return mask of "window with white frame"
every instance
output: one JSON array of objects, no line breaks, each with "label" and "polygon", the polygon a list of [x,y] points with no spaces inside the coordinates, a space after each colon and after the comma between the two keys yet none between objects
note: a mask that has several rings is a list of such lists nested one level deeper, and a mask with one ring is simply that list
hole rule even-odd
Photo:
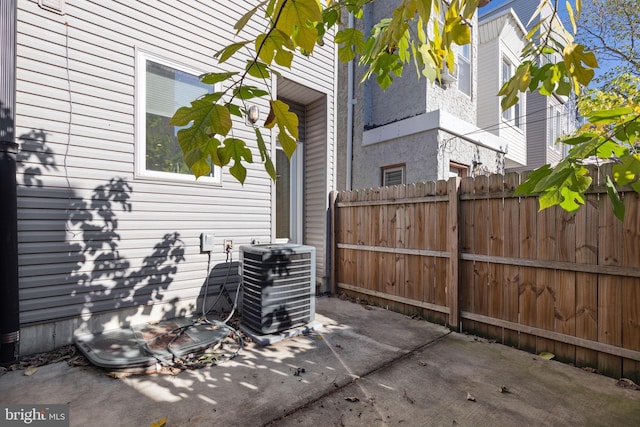
[{"label": "window with white frame", "polygon": [[[507,59],[503,58],[502,65],[502,82],[503,86],[510,80],[513,75],[513,67],[511,63]],[[504,120],[509,120],[509,121],[513,119],[514,112],[514,108],[510,107],[502,112],[502,116]]]},{"label": "window with white frame", "polygon": [[562,112],[558,107],[550,106],[548,110],[548,117],[547,121],[548,127],[548,147],[556,149],[554,150],[558,151],[562,148],[555,143],[564,133],[562,116]]},{"label": "window with white frame", "polygon": [[[137,172],[140,176],[191,181],[196,181],[185,162],[177,138],[179,127],[170,125],[170,120],[177,109],[183,106],[189,106],[190,102],[205,94],[213,92],[213,86],[201,83],[198,76],[203,73],[167,59],[161,58],[138,50],[137,55],[136,81],[137,111],[136,128]],[[220,168],[212,166],[210,175],[199,178],[198,182],[220,183]]]},{"label": "window with white frame", "polygon": [[459,91],[471,97],[472,85],[472,55],[471,44],[460,46],[457,47],[457,74],[458,80],[457,85]]},{"label": "window with white frame", "polygon": [[404,184],[405,182],[405,165],[394,165],[390,166],[386,166],[382,167],[382,186],[388,186]]}]

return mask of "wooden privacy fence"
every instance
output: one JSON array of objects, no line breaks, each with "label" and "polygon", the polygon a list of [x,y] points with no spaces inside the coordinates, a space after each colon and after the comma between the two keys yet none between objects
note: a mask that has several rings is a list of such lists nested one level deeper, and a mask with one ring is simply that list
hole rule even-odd
[{"label": "wooden privacy fence", "polygon": [[595,184],[588,193],[585,205],[573,216],[556,207],[538,212],[538,198],[512,195],[522,177],[515,173],[389,187],[332,193],[333,290],[364,298],[391,309],[409,314],[419,314],[427,319],[535,353],[551,352],[561,361],[594,368],[611,377],[626,377],[640,383],[640,197],[634,192],[623,192],[626,214],[624,222],[618,221],[613,214],[605,189]]}]

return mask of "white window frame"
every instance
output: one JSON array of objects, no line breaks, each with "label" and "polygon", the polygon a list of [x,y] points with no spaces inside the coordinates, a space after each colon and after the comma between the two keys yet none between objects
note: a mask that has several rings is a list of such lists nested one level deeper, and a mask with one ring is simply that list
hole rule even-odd
[{"label": "white window frame", "polygon": [[[472,36],[471,41],[468,45],[460,46],[456,46],[456,64],[455,68],[457,80],[456,84],[458,91],[472,99],[473,87],[473,38]],[[461,80],[460,75],[460,64],[463,62],[468,63],[469,69],[469,93],[466,92],[460,89]],[[465,48],[468,48],[469,57],[467,59],[463,54]],[[469,29],[472,31],[472,28]]]},{"label": "white window frame", "polygon": [[[135,170],[136,178],[153,179],[168,181],[175,181],[194,184],[217,185],[221,185],[222,172],[220,167],[216,166],[212,167],[213,176],[201,176],[197,180],[193,174],[183,174],[161,171],[150,170],[146,168],[146,62],[150,61],[167,66],[182,72],[197,76],[204,74],[205,71],[193,68],[179,62],[157,55],[150,53],[140,49],[136,49],[135,53],[136,59],[135,82]],[[214,92],[216,87],[211,85]]]},{"label": "white window frame", "polygon": [[[510,60],[504,56],[502,58],[501,64],[502,86],[513,76],[514,70],[513,71],[514,66]],[[503,120],[510,122],[514,120],[514,108],[513,106],[501,112],[501,116]]]}]

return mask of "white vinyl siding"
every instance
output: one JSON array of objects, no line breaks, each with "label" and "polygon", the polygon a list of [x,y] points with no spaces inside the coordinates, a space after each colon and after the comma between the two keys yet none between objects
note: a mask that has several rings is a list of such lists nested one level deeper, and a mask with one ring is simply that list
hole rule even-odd
[{"label": "white vinyl siding", "polygon": [[[214,53],[232,40],[233,25],[251,6],[245,1],[208,1],[143,0],[128,2],[66,1],[64,16],[40,9],[35,1],[18,1],[16,134],[21,147],[18,156],[18,235],[22,352],[38,352],[69,343],[75,329],[98,330],[144,320],[198,313],[203,286],[208,283],[210,295],[215,296],[228,271],[222,240],[233,239],[235,263],[238,248],[254,240],[272,242],[272,182],[259,161],[248,166],[248,176],[243,186],[223,168],[220,185],[152,179],[136,174],[135,142],[136,48],[156,58],[168,58],[184,70],[229,71],[245,59],[230,60],[224,69],[215,69]],[[281,71],[286,78],[292,76],[316,89],[332,95],[335,76],[334,45],[329,43],[310,58],[296,59],[296,71]],[[319,254],[324,244],[328,192],[333,184],[330,166],[321,162],[312,176],[319,181],[308,224]],[[312,161],[331,162],[334,111],[331,107],[324,125],[325,138]],[[247,141],[255,160],[260,158],[252,128],[239,122],[234,135]],[[208,254],[200,252],[199,237],[204,230],[216,234],[210,265]],[[233,263],[227,289],[234,295],[239,279]],[[274,146],[269,130],[263,129],[268,147]],[[264,82],[252,82],[266,89]]]},{"label": "white vinyl siding", "polygon": [[520,99],[516,105],[503,112],[500,103],[502,97],[495,96],[504,83],[512,76],[519,61],[519,51],[524,45],[524,33],[513,13],[507,12],[486,20],[481,20],[479,24],[479,38],[478,73],[480,81],[478,85],[478,126],[500,137],[502,147],[506,150],[505,163],[505,168],[517,168],[524,167],[528,162],[525,130],[527,117],[526,94],[519,94]]}]

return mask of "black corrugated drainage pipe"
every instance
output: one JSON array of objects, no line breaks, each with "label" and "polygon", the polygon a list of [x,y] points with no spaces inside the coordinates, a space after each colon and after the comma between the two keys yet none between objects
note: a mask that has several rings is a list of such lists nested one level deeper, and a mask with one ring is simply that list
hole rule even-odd
[{"label": "black corrugated drainage pipe", "polygon": [[19,334],[20,330],[19,315],[17,222],[16,161],[17,148],[15,132],[16,68],[16,28],[17,0],[0,0],[0,7],[0,365],[9,365],[17,361],[19,354]]}]

